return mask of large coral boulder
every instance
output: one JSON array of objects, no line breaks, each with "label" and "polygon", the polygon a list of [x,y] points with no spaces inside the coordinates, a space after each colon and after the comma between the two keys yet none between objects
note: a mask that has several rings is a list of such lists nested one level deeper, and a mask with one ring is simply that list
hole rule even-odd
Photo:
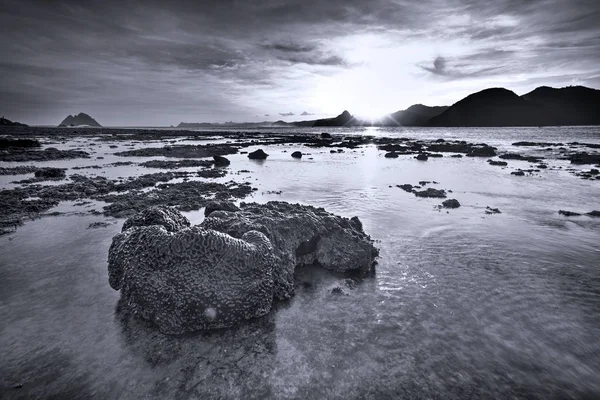
[{"label": "large coral boulder", "polygon": [[208,215],[201,225],[190,227],[189,221],[176,210],[168,207],[157,207],[146,210],[125,221],[122,232],[113,238],[108,257],[109,283],[116,290],[120,290],[123,302],[136,314],[155,323],[163,333],[173,334],[204,329],[229,327],[247,319],[259,317],[269,312],[274,299],[286,299],[294,295],[293,271],[298,266],[317,264],[334,271],[370,271],[378,252],[369,236],[364,233],[361,222],[355,217],[348,219],[331,214],[320,208],[280,202],[271,202],[263,205],[242,203],[239,209],[231,204],[218,202],[207,207]]},{"label": "large coral boulder", "polygon": [[115,237],[109,251],[109,280],[111,287],[120,291],[125,304],[136,314],[155,323],[162,333],[177,334],[189,331],[229,327],[243,320],[262,316],[270,311],[273,297],[273,282],[272,273],[275,260],[270,242],[261,232],[247,231],[239,240],[223,233],[197,226],[170,233],[162,224],[145,226],[133,226]]}]

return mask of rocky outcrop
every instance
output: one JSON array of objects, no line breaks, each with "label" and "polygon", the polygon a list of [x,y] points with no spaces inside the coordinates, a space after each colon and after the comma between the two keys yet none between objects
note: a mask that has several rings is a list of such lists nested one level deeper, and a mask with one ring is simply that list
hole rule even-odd
[{"label": "rocky outcrop", "polygon": [[449,199],[442,202],[442,207],[445,208],[449,208],[453,209],[458,208],[461,206],[458,200],[454,199]]},{"label": "rocky outcrop", "polygon": [[241,204],[240,209],[228,202],[219,202],[208,205],[205,219],[201,225],[190,227],[189,221],[173,208],[161,207],[146,210],[127,220],[121,233],[115,237],[109,251],[109,284],[116,290],[121,290],[122,300],[138,315],[155,323],[163,333],[174,334],[196,330],[229,327],[247,319],[259,317],[269,312],[274,299],[287,299],[294,295],[294,269],[298,266],[317,264],[327,269],[340,272],[350,271],[369,272],[378,253],[369,236],[364,233],[360,220],[356,217],[349,219],[330,214],[321,208],[278,202]]}]

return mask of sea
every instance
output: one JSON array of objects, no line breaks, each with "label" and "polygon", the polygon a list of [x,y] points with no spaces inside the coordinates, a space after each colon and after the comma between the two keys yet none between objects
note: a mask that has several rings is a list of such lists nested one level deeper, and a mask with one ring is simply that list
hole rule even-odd
[{"label": "sea", "polygon": [[[489,144],[505,151],[544,156],[548,168],[523,176],[511,175],[512,170],[534,168],[526,161],[508,160],[508,167],[490,166],[484,158],[431,158],[425,163],[407,155],[391,160],[373,145],[331,154],[328,148],[310,148],[297,144],[260,147],[270,155],[266,161],[249,160],[245,154],[230,155],[230,174],[215,181],[248,181],[258,189],[246,202],[284,201],[314,205],[346,217],[358,216],[381,252],[373,273],[362,277],[338,275],[314,267],[296,271],[296,296],[276,305],[268,316],[231,329],[174,336],[161,335],[154,327],[120,310],[118,293],[108,286],[107,256],[112,237],[120,231],[123,220],[88,213],[104,204],[63,202],[54,210],[60,214],[29,221],[12,233],[0,237],[0,398],[266,399],[478,399],[487,398],[600,399],[600,219],[585,215],[567,218],[557,211],[568,210],[583,214],[600,208],[600,180],[583,180],[574,173],[595,167],[574,165],[560,158],[560,150],[512,146],[516,141],[600,143],[600,127],[506,128],[280,128],[238,129],[243,132],[318,133],[455,140]],[[49,147],[80,148],[93,153],[93,158],[46,162],[35,165],[68,167],[67,175],[76,173],[119,178],[161,171],[136,166],[105,166],[116,161],[144,161],[161,157],[119,157],[113,153],[132,148],[163,146],[161,142],[98,141],[92,137],[73,137],[62,143],[46,143]],[[462,205],[456,209],[440,209],[441,199],[419,198],[395,186],[408,183],[416,186],[421,181],[430,181],[426,186],[445,190]],[[0,189],[13,189],[24,176],[0,176]],[[185,213],[194,224],[203,221],[203,210]],[[109,222],[107,228],[87,229],[92,222]],[[220,141],[221,129],[213,129],[212,143]],[[300,161],[289,156],[296,149],[305,154]],[[203,143],[184,136],[175,140],[183,143]],[[331,293],[335,286],[343,286],[347,295]],[[486,214],[486,207],[497,208],[501,213]],[[101,169],[70,169],[99,164]],[[3,162],[0,166],[31,165]]]}]

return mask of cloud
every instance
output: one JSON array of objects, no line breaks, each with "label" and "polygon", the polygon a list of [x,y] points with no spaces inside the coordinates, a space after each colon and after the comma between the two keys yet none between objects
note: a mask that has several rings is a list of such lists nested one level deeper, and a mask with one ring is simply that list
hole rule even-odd
[{"label": "cloud", "polygon": [[0,107],[7,116],[30,123],[54,123],[75,109],[88,112],[108,125],[165,124],[197,119],[222,120],[258,118],[264,111],[281,105],[299,109],[309,104],[319,115],[362,107],[400,109],[416,102],[437,103],[456,100],[471,90],[479,90],[491,85],[507,85],[516,90],[531,90],[534,83],[563,85],[575,83],[597,85],[600,72],[600,9],[597,2],[580,0],[501,0],[490,2],[471,0],[423,0],[418,2],[381,0],[288,0],[237,1],[233,0],[174,1],[108,0],[99,2],[24,0],[5,0],[0,11],[0,30],[3,40],[3,53],[11,56],[0,63]]},{"label": "cloud", "polygon": [[285,117],[296,115],[292,112],[286,112],[282,113],[280,113],[278,114],[282,116]]},{"label": "cloud", "polygon": [[306,111],[303,112],[299,115],[304,116],[308,116],[315,115],[314,113],[310,113]]}]

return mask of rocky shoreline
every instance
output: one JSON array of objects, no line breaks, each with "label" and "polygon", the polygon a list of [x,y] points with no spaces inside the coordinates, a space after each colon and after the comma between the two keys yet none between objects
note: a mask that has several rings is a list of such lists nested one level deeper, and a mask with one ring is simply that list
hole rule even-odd
[{"label": "rocky shoreline", "polygon": [[[600,180],[600,145],[592,143],[516,142],[512,144],[520,152],[502,151],[487,144],[445,139],[425,140],[354,135],[263,133],[231,132],[219,132],[217,141],[214,132],[171,130],[86,129],[60,128],[11,127],[0,130],[0,161],[11,162],[10,166],[0,166],[0,175],[33,175],[25,179],[13,181],[17,187],[0,190],[0,201],[4,206],[0,212],[0,233],[10,233],[26,220],[42,216],[62,201],[73,200],[96,200],[107,203],[101,211],[90,211],[118,218],[126,217],[151,206],[176,206],[183,211],[195,210],[204,207],[211,200],[243,199],[255,190],[248,181],[219,183],[194,180],[224,178],[230,171],[230,160],[223,156],[247,153],[246,147],[259,147],[247,157],[267,162],[268,155],[260,147],[274,145],[292,147],[291,157],[299,160],[312,149],[328,150],[332,153],[363,151],[367,146],[375,146],[382,156],[393,162],[411,157],[423,162],[433,162],[435,158],[452,157],[485,158],[489,165],[509,169],[512,176],[538,175],[541,170],[566,170],[576,176],[588,180]],[[106,142],[127,143],[128,150],[122,150],[123,145],[109,144],[115,156],[130,159],[142,157],[163,157],[138,163],[134,161],[120,161],[110,164],[73,166],[70,170],[89,169],[135,165],[167,171],[122,179],[110,179],[100,176],[86,176],[63,169],[54,169],[30,164],[43,161],[91,159],[95,147]],[[420,197],[445,198],[450,190],[430,188],[419,190],[423,185],[396,185]],[[53,144],[65,144],[76,138],[86,139],[90,149],[57,149]],[[548,165],[549,160],[567,161],[574,166],[589,165],[589,170]],[[187,144],[191,141],[202,141],[201,144]],[[176,178],[184,181],[173,183]]]}]

